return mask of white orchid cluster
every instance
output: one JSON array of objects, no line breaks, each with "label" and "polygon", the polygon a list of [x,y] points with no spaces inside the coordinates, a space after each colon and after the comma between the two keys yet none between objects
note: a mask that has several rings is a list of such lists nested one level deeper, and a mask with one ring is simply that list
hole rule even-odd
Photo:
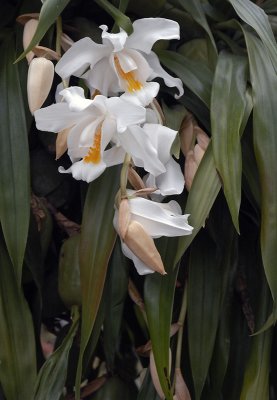
[{"label": "white orchid cluster", "polygon": [[184,176],[178,163],[172,158],[170,150],[177,132],[161,124],[153,102],[159,90],[159,84],[151,80],[157,77],[162,78],[167,86],[177,88],[179,98],[183,93],[182,80],[170,76],[161,66],[157,55],[151,50],[154,43],[161,39],[179,39],[179,25],[174,21],[161,18],[146,18],[135,21],[133,25],[133,32],[129,37],[123,29],[118,33],[108,33],[107,26],[102,25],[102,44],[98,44],[88,38],[84,38],[72,45],[56,64],[55,72],[67,83],[72,75],[84,79],[91,95],[90,99],[85,97],[83,88],[75,86],[65,88],[59,92],[57,103],[34,112],[37,128],[43,131],[57,132],[65,138],[67,151],[72,163],[69,169],[59,168],[60,173],[71,173],[75,179],[90,182],[99,177],[107,167],[132,162],[133,166],[142,167],[146,173],[142,191],[131,191],[121,187],[121,196],[116,208],[114,221],[115,229],[120,233],[123,253],[133,261],[139,274],[145,274],[157,271],[164,275],[165,271],[160,256],[152,239],[164,236],[178,236],[191,234],[192,228],[187,222],[188,215],[182,215],[180,207],[175,200],[165,204],[151,200],[144,195],[153,191],[161,196],[180,194],[184,187]]}]

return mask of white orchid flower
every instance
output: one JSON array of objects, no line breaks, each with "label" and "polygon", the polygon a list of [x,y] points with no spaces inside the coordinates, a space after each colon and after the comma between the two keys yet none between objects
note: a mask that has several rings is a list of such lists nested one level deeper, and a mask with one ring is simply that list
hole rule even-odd
[{"label": "white orchid flower", "polygon": [[184,186],[184,177],[179,165],[171,156],[170,151],[173,142],[178,132],[159,124],[145,123],[143,127],[135,126],[129,126],[127,130],[118,134],[120,144],[131,155],[135,165],[139,167],[143,167],[149,174],[147,185],[149,187],[157,187],[162,195],[180,194],[183,190]]},{"label": "white orchid flower", "polygon": [[60,166],[59,171],[63,173],[71,173],[75,179],[91,182],[104,172],[105,168],[122,162],[124,158],[125,152],[123,148],[118,146],[113,146],[105,151],[107,146],[111,141],[116,140],[116,135],[125,130],[129,125],[142,123],[145,119],[145,108],[133,104],[118,98],[106,98],[105,96],[99,95],[92,100],[85,98],[83,89],[79,87],[70,87],[60,92],[65,101],[40,109],[35,112],[36,125],[39,130],[55,132],[59,132],[65,129],[69,129],[67,140],[68,148],[68,153],[73,163],[69,169],[65,170]]},{"label": "white orchid flower", "polygon": [[162,78],[167,86],[177,88],[180,93],[174,97],[179,98],[183,93],[183,86],[180,79],[170,76],[161,66],[158,57],[151,49],[155,42],[161,39],[179,39],[179,26],[177,22],[168,19],[160,18],[146,18],[137,20],[133,24],[133,32],[130,36],[123,30],[115,34],[106,32],[108,29],[106,25],[101,25],[102,33],[102,40],[103,44],[98,44],[86,37],[77,42],[65,53],[56,66],[56,71],[64,80],[73,75],[85,78],[90,88],[99,90],[101,94],[108,96],[116,94],[120,92],[125,92],[124,96],[130,100],[136,101],[145,106],[149,104],[157,94],[159,88],[159,84],[155,82],[148,82],[157,77]]},{"label": "white orchid flower", "polygon": [[[183,215],[179,204],[173,200],[167,203],[159,203],[140,197],[129,198],[130,221],[135,221],[141,224],[146,232],[153,238],[158,238],[162,236],[172,237],[188,235],[192,233],[193,228],[188,223],[188,215]],[[122,240],[121,242],[122,246],[122,250],[126,257],[127,257],[133,261],[138,273],[142,275],[155,272],[142,262],[127,246]],[[116,209],[114,219],[114,225],[116,230],[118,231],[118,212]],[[128,190],[128,195],[132,194],[132,192]]]}]

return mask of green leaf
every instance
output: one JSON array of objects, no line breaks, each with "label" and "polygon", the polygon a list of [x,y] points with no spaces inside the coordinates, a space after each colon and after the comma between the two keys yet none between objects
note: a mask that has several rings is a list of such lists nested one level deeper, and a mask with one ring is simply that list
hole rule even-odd
[{"label": "green leaf", "polygon": [[241,187],[242,161],[240,139],[240,132],[246,106],[247,65],[247,60],[243,57],[233,55],[225,53],[220,53],[215,73],[211,99],[211,114],[212,140],[214,158],[216,167],[222,179],[224,192],[230,211],[235,228],[239,233],[239,224],[238,220],[241,198]]},{"label": "green leaf", "polygon": [[54,24],[57,18],[62,12],[65,7],[66,7],[70,0],[45,0],[42,6],[39,17],[38,25],[35,33],[29,45],[21,55],[17,58],[15,62],[17,62],[21,60],[25,57],[27,53],[33,49],[33,47],[37,45],[51,26],[53,24]]},{"label": "green leaf", "polygon": [[125,299],[128,289],[128,264],[127,259],[122,253],[120,240],[117,240],[110,262],[106,282],[108,288],[106,296],[106,309],[104,323],[104,333],[103,342],[107,365],[109,370],[111,370],[113,366],[115,355],[119,350],[120,340],[120,331],[122,323],[122,317]]},{"label": "green leaf", "polygon": [[62,343],[55,352],[51,354],[51,355],[44,364],[39,373],[36,384],[34,400],[59,400],[61,396],[66,380],[68,360],[69,352],[71,348],[73,340],[76,334],[79,324],[79,313],[77,307],[73,311],[72,319],[72,323],[70,328],[67,334]]},{"label": "green leaf", "polygon": [[193,243],[191,247],[189,266],[188,291],[188,336],[190,363],[194,382],[195,396],[196,400],[200,399],[200,396],[206,380],[212,356],[221,307],[221,273],[219,260],[216,257],[216,247],[208,235],[202,232]]},{"label": "green leaf", "polygon": [[262,41],[264,45],[268,50],[275,72],[277,71],[277,45],[269,22],[268,17],[265,13],[260,7],[249,0],[228,0],[232,5],[240,18],[254,29],[257,33]]},{"label": "green leaf", "polygon": [[191,235],[180,237],[178,241],[178,245],[175,257],[175,264],[179,261],[185,251],[189,246],[199,231],[205,223],[206,218],[207,218],[220,189],[221,185],[215,166],[213,156],[211,143],[210,143],[201,162],[194,178],[192,186],[186,203],[185,214],[190,214],[189,219],[189,223],[194,228]]},{"label": "green leaf", "polygon": [[170,383],[169,358],[169,349],[170,331],[171,319],[176,279],[178,268],[174,268],[173,260],[176,252],[177,240],[174,238],[163,238],[158,241],[158,248],[164,263],[168,275],[163,276],[156,273],[146,276],[144,288],[144,296],[146,311],[150,334],[151,343],[157,370],[161,385],[167,400],[172,400],[173,396]]},{"label": "green leaf", "polygon": [[90,183],[86,198],[82,222],[82,226],[80,246],[80,270],[82,294],[82,316],[81,335],[80,352],[76,382],[76,394],[78,399],[81,379],[82,360],[84,352],[90,338],[97,314],[104,286],[109,259],[116,239],[116,233],[113,227],[114,205],[115,196],[118,190],[120,177],[120,168],[114,167],[107,170],[95,181]]},{"label": "green leaf", "polygon": [[193,61],[188,58],[181,55],[172,51],[164,50],[157,53],[162,64],[175,73],[183,82],[203,103],[209,107],[210,101],[211,91],[212,85],[213,75],[209,68],[204,64],[200,64],[199,62]]},{"label": "green leaf", "polygon": [[1,232],[0,237],[0,313],[1,317],[0,332],[0,357],[1,361],[0,366],[0,381],[6,398],[10,400],[28,400],[32,399],[36,373],[36,361],[35,342],[32,318],[30,311],[21,289],[18,286],[9,257],[6,250],[3,238]]},{"label": "green leaf", "polygon": [[253,133],[254,149],[259,173],[261,189],[261,250],[263,263],[268,283],[274,300],[277,298],[277,278],[275,266],[277,257],[277,210],[276,206],[277,202],[277,165],[276,161],[277,147],[277,138],[276,134],[277,118],[277,100],[276,96],[277,86],[277,76],[270,62],[267,50],[263,46],[260,40],[250,33],[244,32],[247,45],[250,63],[250,75],[253,91]]},{"label": "green leaf", "polygon": [[129,34],[131,34],[133,31],[132,23],[129,17],[128,17],[107,0],[95,0],[95,2],[107,12],[114,20],[116,24]]},{"label": "green leaf", "polygon": [[0,219],[8,251],[14,267],[18,282],[21,281],[22,266],[28,232],[30,209],[30,188],[29,165],[29,152],[25,116],[18,71],[18,66],[12,64],[15,56],[15,40],[12,34],[2,44],[0,49],[2,54],[0,65],[0,90],[1,94],[0,113],[1,124],[0,131],[0,189],[1,193],[0,200]]},{"label": "green leaf", "polygon": [[217,54],[217,49],[216,44],[205,15],[204,10],[202,4],[200,0],[193,0],[189,1],[183,0],[179,0],[180,5],[189,13],[195,21],[201,25],[208,35],[212,44],[212,54],[209,56],[215,65]]}]

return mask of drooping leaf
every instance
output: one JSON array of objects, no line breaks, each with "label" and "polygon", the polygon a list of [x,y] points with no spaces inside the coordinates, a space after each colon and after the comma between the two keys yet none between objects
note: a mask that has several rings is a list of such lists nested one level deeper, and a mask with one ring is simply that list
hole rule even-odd
[{"label": "drooping leaf", "polygon": [[269,22],[268,17],[265,13],[262,8],[257,5],[249,0],[228,0],[230,2],[241,19],[252,27],[256,31],[269,53],[275,72],[277,71],[277,45]]},{"label": "drooping leaf", "polygon": [[70,328],[67,334],[62,343],[55,352],[51,354],[40,370],[36,383],[34,400],[59,400],[62,394],[65,383],[67,371],[68,359],[70,349],[72,345],[73,340],[76,334],[79,323],[79,313],[77,307],[74,310],[72,317],[72,323]]},{"label": "drooping leaf", "polygon": [[83,214],[80,247],[80,271],[82,294],[82,314],[81,337],[80,352],[76,382],[77,399],[81,379],[82,361],[83,355],[91,334],[99,307],[104,286],[108,263],[115,241],[116,233],[113,227],[114,203],[115,196],[119,186],[120,172],[120,168],[114,167],[109,169],[100,177],[95,181],[91,183],[88,190]]},{"label": "drooping leaf", "polygon": [[0,117],[1,121],[0,134],[0,219],[8,251],[14,267],[18,282],[20,282],[22,266],[28,232],[30,209],[30,187],[29,154],[28,143],[24,110],[18,71],[18,66],[13,64],[15,53],[15,39],[12,33],[1,45],[1,51],[2,55],[0,63],[0,90],[1,94],[0,107]]},{"label": "drooping leaf", "polygon": [[275,269],[275,262],[277,258],[277,210],[276,206],[277,202],[277,165],[276,161],[277,147],[277,138],[276,134],[277,116],[276,112],[277,100],[275,95],[277,88],[277,76],[270,62],[267,50],[263,46],[261,41],[252,34],[245,31],[245,35],[248,51],[250,63],[250,77],[253,89],[253,133],[254,149],[259,173],[261,189],[261,236],[260,234],[262,259],[268,283],[274,300],[276,300],[277,294],[277,277]]},{"label": "drooping leaf", "polygon": [[242,167],[240,137],[240,130],[243,119],[246,103],[247,65],[247,60],[242,57],[229,54],[220,53],[216,69],[211,99],[211,109],[212,141],[214,158],[216,167],[222,179],[224,192],[230,211],[234,225],[239,232],[239,224],[238,219],[241,197],[241,181]]},{"label": "drooping leaf", "polygon": [[57,18],[62,12],[69,2],[71,0],[45,0],[40,11],[39,22],[35,33],[29,45],[21,55],[17,58],[15,62],[17,62],[21,60],[25,57],[27,53],[33,49],[33,47],[37,45],[51,26],[53,24],[54,24]]},{"label": "drooping leaf", "polygon": [[173,400],[170,381],[169,360],[169,350],[170,328],[172,316],[172,310],[176,279],[178,268],[174,268],[174,255],[176,252],[177,240],[174,238],[163,238],[159,240],[158,248],[165,266],[165,269],[168,275],[163,276],[156,273],[147,276],[145,280],[144,291],[144,297],[151,342],[156,366],[161,386],[163,390],[167,400]]},{"label": "drooping leaf", "polygon": [[0,357],[1,361],[0,366],[0,382],[5,394],[5,397],[10,400],[29,400],[33,398],[33,391],[36,375],[36,364],[35,341],[33,327],[32,317],[22,291],[18,286],[17,282],[4,242],[3,237],[1,232],[0,239],[0,313],[1,317],[0,332]]},{"label": "drooping leaf", "polygon": [[210,102],[211,90],[212,85],[213,75],[209,68],[205,65],[195,61],[193,61],[186,57],[174,52],[168,50],[158,51],[159,58],[162,64],[175,73],[191,91],[203,101],[203,103],[209,107]]}]

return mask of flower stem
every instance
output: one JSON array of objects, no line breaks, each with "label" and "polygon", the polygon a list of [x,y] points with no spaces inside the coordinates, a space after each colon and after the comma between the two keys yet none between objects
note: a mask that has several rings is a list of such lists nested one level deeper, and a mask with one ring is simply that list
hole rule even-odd
[{"label": "flower stem", "polygon": [[126,198],[127,198],[127,192],[126,188],[127,186],[128,174],[129,166],[131,161],[131,157],[130,154],[126,153],[121,171],[120,181],[121,199]]},{"label": "flower stem", "polygon": [[61,55],[61,44],[62,26],[62,20],[61,16],[58,16],[56,22],[56,52],[60,57]]},{"label": "flower stem", "polygon": [[180,325],[180,328],[178,332],[177,346],[176,353],[176,357],[175,368],[180,368],[181,362],[182,343],[183,337],[183,327],[186,315],[187,307],[187,286],[186,284],[183,295],[182,304],[179,316],[178,324]]}]

